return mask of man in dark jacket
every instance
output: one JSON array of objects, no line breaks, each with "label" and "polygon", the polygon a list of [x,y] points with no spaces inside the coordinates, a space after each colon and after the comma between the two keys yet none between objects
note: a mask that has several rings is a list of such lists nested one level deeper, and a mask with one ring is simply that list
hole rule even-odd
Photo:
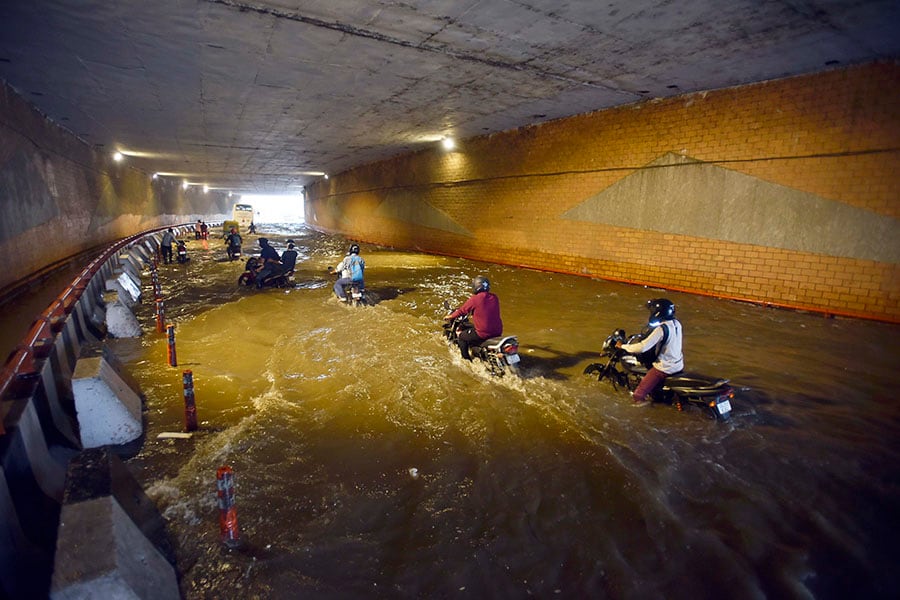
[{"label": "man in dark jacket", "polygon": [[262,265],[256,277],[256,288],[262,288],[265,280],[270,277],[281,264],[280,260],[280,256],[274,248],[269,243],[267,238],[262,237],[258,239],[258,243],[261,249],[260,257],[260,261]]},{"label": "man in dark jacket", "polygon": [[490,284],[487,278],[483,276],[477,276],[472,283],[473,295],[460,307],[446,316],[444,320],[452,320],[465,314],[471,314],[473,328],[459,333],[458,342],[463,360],[472,360],[468,349],[472,345],[477,345],[490,338],[500,336],[502,332],[502,322],[500,313],[499,298],[490,291]]}]

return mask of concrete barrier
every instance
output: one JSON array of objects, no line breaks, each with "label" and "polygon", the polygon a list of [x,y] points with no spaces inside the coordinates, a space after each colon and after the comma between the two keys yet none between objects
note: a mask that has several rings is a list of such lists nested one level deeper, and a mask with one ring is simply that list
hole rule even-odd
[{"label": "concrete barrier", "polygon": [[70,600],[96,598],[116,598],[179,599],[180,595],[174,568],[174,554],[168,541],[162,517],[120,460],[107,449],[85,450],[71,461],[68,471],[56,550],[50,597],[56,600]]},{"label": "concrete barrier", "polygon": [[140,337],[143,333],[141,329],[140,324],[129,307],[119,300],[119,294],[114,291],[109,291],[104,294],[104,302],[106,306],[105,313],[105,326],[109,335],[114,338],[129,338]]},{"label": "concrete barrier", "polygon": [[[97,357],[107,333],[107,307],[101,297],[112,280],[137,303],[140,297],[140,279],[120,266],[119,256],[137,245],[131,261],[139,267],[155,255],[160,233],[150,232],[118,243],[88,265],[72,285],[35,320],[30,331],[0,372],[0,599],[46,598],[50,592],[64,488],[68,488],[65,465],[82,450],[82,444],[121,444],[141,436],[142,421],[141,402],[136,385],[109,352]],[[68,562],[87,552],[83,545],[72,551],[68,541],[57,555],[58,582],[70,582],[54,588],[54,598],[113,597],[107,593],[123,592],[119,597],[179,597],[175,578],[159,560],[160,551],[164,556],[163,563],[174,563],[173,555],[162,550],[157,538],[164,529],[160,518],[149,530],[127,505],[129,497],[153,507],[140,490],[127,486],[130,491],[116,494],[113,500],[98,497],[67,513],[66,524],[105,523],[110,526],[98,535],[96,544],[109,543],[117,554],[112,567],[100,569],[107,575],[75,582]],[[76,398],[73,377],[76,370],[82,386],[93,390]],[[87,420],[88,426],[78,424],[79,411],[84,415],[97,409],[101,416]],[[101,555],[90,559],[100,565]],[[120,481],[128,478],[117,476],[110,480]],[[153,564],[151,571],[140,569]]]},{"label": "concrete barrier", "polygon": [[135,281],[129,273],[125,271],[119,271],[115,278],[111,278],[106,281],[106,290],[118,292],[120,301],[131,307],[141,302],[141,295],[140,280]]},{"label": "concrete barrier", "polygon": [[0,465],[0,512],[4,517],[0,522],[0,598],[41,598],[47,595],[48,581],[51,573],[52,565],[52,553],[31,541],[26,535],[20,523],[18,514],[11,494],[4,469]]},{"label": "concrete barrier", "polygon": [[141,417],[141,398],[110,365],[104,357],[79,358],[72,380],[72,385],[78,422],[80,430],[82,446],[86,448],[124,444],[139,438],[143,432]]}]

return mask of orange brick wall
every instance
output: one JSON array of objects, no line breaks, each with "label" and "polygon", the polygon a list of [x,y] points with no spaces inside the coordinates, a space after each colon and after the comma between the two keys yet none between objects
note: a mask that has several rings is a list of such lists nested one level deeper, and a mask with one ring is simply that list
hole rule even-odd
[{"label": "orange brick wall", "polygon": [[[890,61],[812,75],[631,105],[460,142],[455,153],[432,148],[336,175],[308,189],[306,216],[310,225],[379,244],[622,281],[828,313],[900,322],[900,271],[897,264],[775,248],[762,244],[739,243],[565,219],[561,214],[670,152],[893,219],[900,219],[900,64]],[[465,231],[428,224],[427,211],[435,211]]]}]

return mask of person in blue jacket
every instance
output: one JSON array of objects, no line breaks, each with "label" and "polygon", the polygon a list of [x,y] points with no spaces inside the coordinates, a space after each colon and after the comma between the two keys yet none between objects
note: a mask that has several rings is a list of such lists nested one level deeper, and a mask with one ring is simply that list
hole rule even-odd
[{"label": "person in blue jacket", "polygon": [[348,253],[336,267],[334,267],[333,271],[340,273],[340,277],[335,283],[333,287],[335,293],[342,302],[347,301],[347,297],[345,287],[352,284],[358,284],[360,289],[364,289],[364,279],[365,261],[360,255],[360,248],[358,244],[354,243],[349,248]]}]

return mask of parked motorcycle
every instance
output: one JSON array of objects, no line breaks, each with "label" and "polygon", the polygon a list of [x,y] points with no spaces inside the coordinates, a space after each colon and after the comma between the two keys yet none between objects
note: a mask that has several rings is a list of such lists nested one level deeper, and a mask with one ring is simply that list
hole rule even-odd
[{"label": "parked motorcycle", "polygon": [[[518,339],[514,335],[492,337],[477,345],[470,345],[469,350],[472,357],[485,363],[492,375],[501,376],[508,373],[512,376],[520,376],[519,368],[520,358],[518,354]],[[449,321],[443,323],[443,333],[450,347],[458,352],[458,337],[461,331],[474,328],[466,314]],[[445,301],[444,306],[447,311],[451,310],[449,302]]]},{"label": "parked motorcycle", "polygon": [[[666,377],[662,385],[651,396],[654,402],[668,403],[680,410],[690,407],[698,407],[710,418],[726,420],[731,416],[732,408],[731,401],[734,397],[734,392],[727,379],[716,379],[690,373],[681,372]],[[652,358],[648,356],[636,356],[616,347],[616,343],[633,343],[643,338],[645,334],[637,334],[627,337],[624,330],[620,329],[613,332],[603,343],[602,350],[605,361],[588,365],[584,370],[585,375],[597,373],[598,381],[609,380],[615,389],[623,388],[632,393],[646,374],[652,362]]]}]

